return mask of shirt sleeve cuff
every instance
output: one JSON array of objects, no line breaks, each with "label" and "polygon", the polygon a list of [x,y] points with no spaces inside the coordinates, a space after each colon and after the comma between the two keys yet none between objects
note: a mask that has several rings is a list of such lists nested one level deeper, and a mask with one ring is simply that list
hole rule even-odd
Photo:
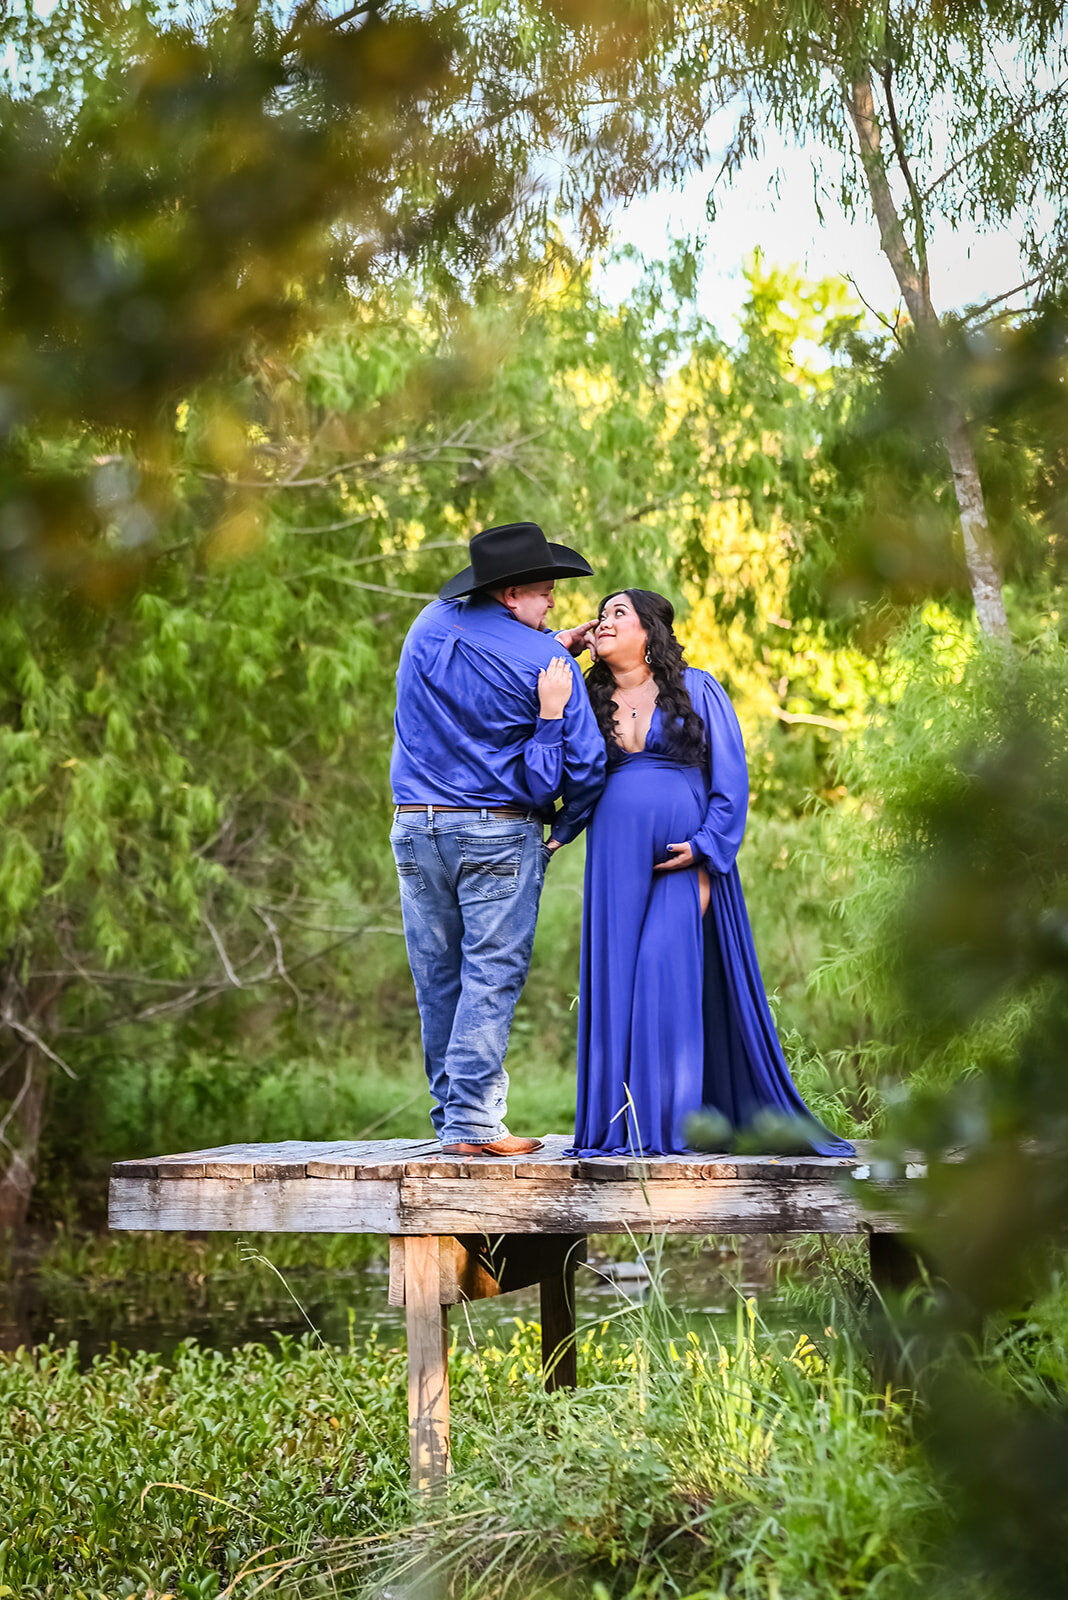
[{"label": "shirt sleeve cuff", "polygon": [[699,864],[704,863],[707,859],[699,841],[699,836],[694,835],[688,842],[693,853],[694,860],[695,864]]},{"label": "shirt sleeve cuff", "polygon": [[563,729],[563,717],[555,719],[546,719],[539,716],[537,720],[534,735],[534,742],[546,745],[558,744],[562,741]]}]

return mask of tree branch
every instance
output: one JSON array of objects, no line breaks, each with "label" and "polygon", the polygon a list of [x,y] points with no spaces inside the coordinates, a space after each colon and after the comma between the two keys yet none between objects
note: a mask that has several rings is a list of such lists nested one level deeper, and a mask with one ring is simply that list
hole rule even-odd
[{"label": "tree branch", "polygon": [[63,1071],[73,1081],[77,1081],[77,1075],[70,1067],[44,1040],[32,1027],[14,1016],[10,1009],[5,1009],[0,1015],[0,1021],[7,1026],[22,1039],[36,1048],[49,1060]]},{"label": "tree branch", "polygon": [[[473,422],[456,430],[450,439],[377,455],[363,456],[338,462],[317,476],[243,479],[220,473],[200,472],[199,477],[227,484],[229,488],[256,489],[268,492],[328,487],[336,477],[347,474],[375,477],[397,466],[430,462],[452,454],[459,457],[457,465],[468,464],[481,471],[487,463],[499,459],[511,459],[520,448],[543,436],[547,431],[546,427],[538,428],[527,434],[500,442],[480,442],[472,437]],[[258,454],[274,457],[279,456],[282,447],[270,443],[259,447]]]},{"label": "tree branch", "polygon": [[[281,41],[284,52],[292,51],[299,44],[303,28],[309,23],[319,9],[317,0],[302,0],[295,10]],[[321,26],[330,29],[338,29],[359,16],[372,14],[378,8],[373,0],[358,0],[342,12],[332,15],[320,16],[316,19]]]},{"label": "tree branch", "polygon": [[233,967],[221,938],[211,919],[205,913],[203,919],[215,945],[225,972],[232,986],[239,989],[243,987],[242,981],[238,976]]},{"label": "tree branch", "polygon": [[923,199],[927,198],[962,167],[989,148],[1002,134],[1030,119],[1052,101],[1063,99],[1068,88],[1068,80],[1064,80],[1051,91],[1033,104],[1000,125],[983,141],[963,153],[924,190]]},{"label": "tree branch", "polygon": [[888,331],[901,348],[902,342],[899,332],[900,320],[900,302],[893,321],[879,311],[866,299],[855,278],[847,273],[847,280],[851,285],[865,307]]},{"label": "tree branch", "polygon": [[75,964],[72,958],[72,970],[44,969],[35,969],[34,977],[70,981],[74,976],[89,984],[104,986],[111,984],[135,984],[151,987],[185,991],[189,988],[187,981],[159,978],[139,973],[100,970],[86,968]]},{"label": "tree branch", "polygon": [[[233,985],[216,980],[190,984],[184,993],[141,1008],[115,1013],[85,1026],[64,1027],[61,1032],[68,1037],[93,1036],[120,1024],[150,1021],[161,1016],[178,1014],[192,1010],[229,991]],[[286,970],[289,978],[300,969],[323,959],[337,949],[365,934],[398,936],[403,931],[394,926],[367,924],[342,931],[340,937],[288,965]],[[279,975],[275,960],[267,969],[242,979],[238,986],[246,993],[274,982]]]},{"label": "tree branch", "polygon": [[861,161],[880,234],[881,246],[893,270],[917,331],[928,332],[937,321],[929,296],[925,295],[923,277],[909,248],[888,181],[882,154],[881,135],[873,98],[870,67],[866,63],[842,86],[844,99],[858,138]]},{"label": "tree branch", "polygon": [[[301,535],[324,534],[346,530],[350,528],[364,524],[373,519],[374,513],[368,512],[356,517],[333,523],[320,526],[310,525],[291,526],[283,524],[285,533]],[[379,558],[371,557],[364,560],[369,561]]]},{"label": "tree branch", "polygon": [[320,569],[313,569],[293,575],[297,578],[322,577],[346,587],[413,600],[433,600],[439,597],[434,593],[408,590],[352,579]]},{"label": "tree branch", "polygon": [[5,1176],[6,1180],[28,1193],[32,1187],[33,1173],[22,1149],[7,1138],[7,1129],[20,1110],[22,1103],[33,1087],[33,1057],[29,1051],[25,1051],[25,1068],[22,1082],[17,1092],[12,1098],[0,1123],[0,1143],[9,1155],[9,1164]]},{"label": "tree branch", "polygon": [[778,720],[789,725],[800,724],[817,726],[838,732],[848,732],[847,724],[828,718],[812,714],[790,713],[777,706],[773,706],[773,713]]},{"label": "tree branch", "polygon": [[920,269],[924,299],[930,303],[930,289],[926,234],[921,197],[911,171],[897,114],[892,85],[892,70],[889,62],[881,75],[885,94],[894,147],[899,167],[904,177],[912,202],[917,265]]},{"label": "tree branch", "polygon": [[253,906],[253,911],[264,922],[268,929],[274,945],[277,970],[279,976],[291,990],[295,997],[299,1009],[303,1003],[303,996],[291,978],[286,968],[281,940],[275,923],[266,911],[258,906]]},{"label": "tree branch", "polygon": [[[1068,244],[1066,244],[1034,275],[1011,289],[1003,292],[972,308],[965,312],[961,320],[965,322],[970,322],[1004,301],[1035,286],[1050,277],[1054,267],[1068,255]],[[1010,311],[1000,315],[1011,315]]]}]

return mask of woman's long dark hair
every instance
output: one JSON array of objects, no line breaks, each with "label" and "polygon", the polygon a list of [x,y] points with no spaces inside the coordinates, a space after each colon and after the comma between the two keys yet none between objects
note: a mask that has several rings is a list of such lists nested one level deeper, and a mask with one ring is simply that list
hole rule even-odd
[{"label": "woman's long dark hair", "polygon": [[[613,590],[602,599],[598,608],[599,618],[610,598],[623,593],[630,601],[646,634],[648,662],[658,690],[658,703],[671,754],[683,764],[699,764],[704,742],[704,726],[694,710],[683,678],[684,660],[682,648],[673,631],[674,609],[668,600],[656,592],[630,588]],[[619,739],[616,720],[618,709],[613,700],[616,685],[608,664],[598,659],[588,671],[585,678],[592,707],[606,742]]]}]

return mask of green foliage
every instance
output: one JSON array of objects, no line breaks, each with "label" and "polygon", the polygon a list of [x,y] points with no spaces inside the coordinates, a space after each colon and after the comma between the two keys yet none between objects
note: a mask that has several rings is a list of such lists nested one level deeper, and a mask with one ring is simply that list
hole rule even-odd
[{"label": "green foliage", "polygon": [[[947,612],[931,606],[897,637],[884,662],[889,702],[844,753],[843,777],[856,802],[841,808],[832,831],[850,893],[841,906],[850,942],[824,965],[818,981],[850,999],[874,1018],[873,1064],[917,1089],[983,1077],[995,1101],[998,1081],[1012,1076],[1031,1030],[1042,1030],[1049,1003],[1048,975],[1038,954],[1056,939],[1065,870],[1058,807],[1068,681],[1063,646],[1050,634],[1027,655],[1009,660],[985,649]],[[980,1133],[967,1111],[969,1142]]]},{"label": "green foliage", "polygon": [[995,1574],[1011,1594],[1056,1593],[1066,1579],[1062,1549],[1048,1546],[1040,1531],[1064,1513],[1063,1477],[1034,1472],[1035,1461],[1062,1460],[1068,1428],[1064,1393],[1053,1358],[1050,1381],[1023,1378],[1020,1358],[1015,1390],[974,1353],[985,1327],[1026,1319],[1028,1302],[1059,1276],[1066,1216],[1064,1052],[1068,1029],[1065,995],[1068,814],[1068,661],[1056,628],[1048,628],[1018,657],[984,645],[932,609],[902,638],[894,699],[853,750],[854,775],[878,801],[843,819],[852,834],[856,894],[846,908],[849,927],[864,937],[824,970],[870,1009],[874,1026],[865,1069],[870,1078],[880,1070],[898,1084],[886,1123],[895,1160],[919,1146],[929,1155],[930,1175],[914,1201],[911,1222],[941,1290],[905,1312],[901,1335],[920,1356],[918,1380],[929,1416],[929,1448],[944,1477],[968,1565]]},{"label": "green foliage", "polygon": [[916,1561],[936,1504],[894,1408],[870,1404],[862,1375],[841,1350],[832,1359],[803,1336],[781,1353],[741,1308],[734,1344],[673,1337],[647,1312],[639,1326],[596,1324],[581,1337],[582,1392],[545,1396],[534,1326],[502,1340],[492,1328],[469,1350],[461,1340],[452,1356],[457,1458],[447,1509],[418,1532],[408,1525],[404,1355],[379,1341],[337,1352],[283,1340],[275,1353],[252,1346],[225,1356],[184,1345],[169,1367],[150,1356],[99,1359],[80,1373],[75,1349],[9,1357],[0,1362],[0,1400],[11,1423],[9,1448],[1,1456],[0,1582],[27,1596],[108,1592],[214,1595],[248,1566],[235,1594],[248,1594],[271,1568],[285,1593],[345,1592],[402,1581],[414,1562],[444,1566],[461,1592],[495,1595],[515,1583],[601,1579],[620,1595],[638,1580],[651,1593],[657,1573],[674,1584],[759,1596],[777,1576],[792,1595],[871,1594],[887,1566]]},{"label": "green foliage", "polygon": [[386,1254],[386,1241],[377,1236],[357,1234],[315,1235],[241,1235],[214,1234],[196,1238],[181,1234],[124,1232],[92,1234],[58,1224],[44,1252],[33,1259],[33,1271],[52,1285],[81,1286],[95,1295],[114,1283],[139,1283],[147,1299],[158,1293],[162,1279],[243,1278],[245,1288],[250,1288],[249,1255],[268,1257],[272,1266],[282,1272],[308,1270],[344,1273]]},{"label": "green foliage", "polygon": [[0,1583],[23,1596],[47,1596],[87,1589],[211,1597],[259,1550],[281,1543],[288,1554],[396,1513],[405,1501],[404,1353],[377,1345],[338,1354],[306,1341],[285,1341],[273,1352],[253,1346],[227,1357],[186,1343],[168,1368],[152,1356],[101,1359],[81,1373],[75,1346],[5,1359],[0,1370],[8,1439],[0,1469],[3,1475]]},{"label": "green foliage", "polygon": [[[1058,401],[1063,380],[1065,333],[1063,305],[1048,300],[1028,324],[1006,323],[979,331],[956,319],[947,319],[939,351],[925,350],[913,342],[876,361],[857,363],[824,412],[826,423],[819,454],[820,494],[812,496],[803,519],[805,541],[790,577],[791,607],[801,615],[828,613],[841,625],[863,619],[870,634],[879,630],[878,609],[893,604],[899,611],[935,595],[958,605],[967,588],[967,568],[955,530],[958,511],[939,442],[941,395],[958,393],[975,424],[976,449],[990,531],[1007,581],[1031,600],[1046,589],[1055,610],[1065,582],[1064,439]],[[1014,636],[1026,639],[1032,626],[1027,603],[1011,614]]]},{"label": "green foliage", "polygon": [[181,979],[187,975],[206,908],[217,902],[220,918],[233,918],[240,906],[239,874],[229,869],[257,832],[264,844],[253,872],[264,895],[285,861],[289,881],[303,832],[297,813],[312,773],[328,784],[356,721],[355,702],[374,670],[370,623],[357,607],[346,616],[327,610],[316,596],[296,594],[277,562],[205,573],[178,563],[169,580],[115,613],[69,619],[26,607],[5,614],[0,639],[3,681],[18,688],[4,735],[9,781],[4,790],[8,842],[4,859],[19,898],[5,907],[4,940],[32,949],[48,942],[58,894],[86,958],[106,969],[135,956],[143,980]]},{"label": "green foliage", "polygon": [[[0,499],[4,504],[3,583],[18,586],[40,574],[100,596],[139,579],[145,550],[166,534],[174,508],[175,436],[167,415],[189,390],[208,383],[227,389],[252,348],[278,350],[306,317],[309,307],[382,255],[405,250],[395,206],[399,168],[419,160],[418,128],[428,95],[441,89],[454,43],[447,20],[397,6],[385,17],[378,6],[334,20],[316,7],[210,6],[197,12],[148,2],[103,17],[63,4],[44,15],[29,4],[2,20],[6,96],[0,126],[0,264],[5,400],[0,427]],[[481,202],[441,145],[437,180],[454,228],[465,201]],[[217,447],[234,461],[242,442],[221,420]],[[442,228],[433,221],[422,229],[422,246]]]}]

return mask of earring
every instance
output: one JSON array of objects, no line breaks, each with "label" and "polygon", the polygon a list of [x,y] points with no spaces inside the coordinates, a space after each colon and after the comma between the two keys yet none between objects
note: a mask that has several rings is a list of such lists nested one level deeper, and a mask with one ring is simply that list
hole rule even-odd
[{"label": "earring", "polygon": [[646,646],[644,657],[646,665],[651,665],[651,658],[648,646]]}]

